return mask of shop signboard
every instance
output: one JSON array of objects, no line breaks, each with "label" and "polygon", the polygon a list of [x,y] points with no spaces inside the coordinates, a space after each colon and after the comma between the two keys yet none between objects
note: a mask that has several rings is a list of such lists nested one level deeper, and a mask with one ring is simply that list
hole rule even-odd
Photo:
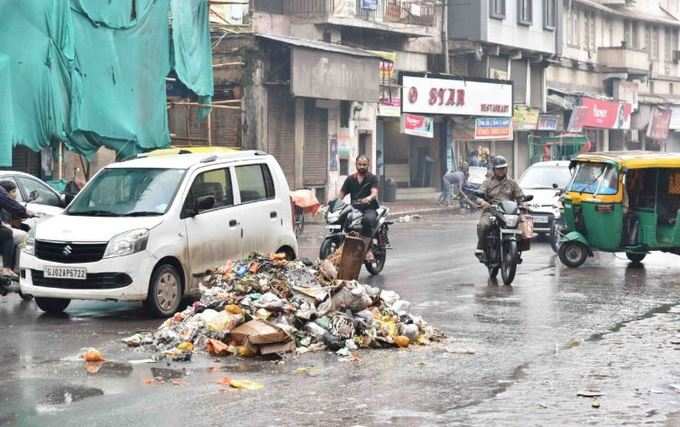
[{"label": "shop signboard", "polygon": [[377,6],[378,0],[361,0],[361,8],[365,10],[373,10],[373,11],[377,10]]},{"label": "shop signboard", "polygon": [[669,128],[672,130],[680,130],[680,106],[675,106],[671,108],[672,112],[671,120]]},{"label": "shop signboard", "polygon": [[515,131],[527,131],[536,130],[538,123],[540,111],[537,109],[522,105],[515,105],[513,112],[513,126]]},{"label": "shop signboard", "polygon": [[672,112],[670,109],[664,109],[655,107],[652,112],[650,122],[647,128],[647,132],[646,136],[651,139],[658,140],[664,140],[668,138],[669,134],[669,128],[671,120]]},{"label": "shop signboard", "polygon": [[508,118],[477,118],[475,121],[475,129],[474,140],[493,140],[508,141],[513,139],[513,121]]},{"label": "shop signboard", "polygon": [[406,113],[448,115],[453,116],[512,117],[513,111],[512,105],[513,89],[511,82],[491,80],[477,80],[436,77],[423,77],[406,74],[401,74],[402,90],[402,112]]},{"label": "shop signboard", "polygon": [[581,100],[581,106],[586,108],[581,125],[588,128],[615,129],[630,129],[632,109],[631,103],[609,101],[583,97]]},{"label": "shop signboard", "polygon": [[434,120],[430,117],[411,114],[403,114],[401,117],[401,127],[402,133],[426,138],[434,138]]},{"label": "shop signboard", "polygon": [[561,131],[560,119],[560,115],[554,114],[539,114],[538,124],[536,129],[540,131]]},{"label": "shop signboard", "polygon": [[583,129],[583,125],[588,109],[589,108],[580,106],[576,107],[572,110],[568,126],[567,128],[568,132],[575,133],[581,133]]},{"label": "shop signboard", "polygon": [[390,98],[381,98],[378,103],[377,116],[382,117],[395,117],[397,118],[401,116],[401,112],[400,108],[401,104],[400,96],[394,96]]}]

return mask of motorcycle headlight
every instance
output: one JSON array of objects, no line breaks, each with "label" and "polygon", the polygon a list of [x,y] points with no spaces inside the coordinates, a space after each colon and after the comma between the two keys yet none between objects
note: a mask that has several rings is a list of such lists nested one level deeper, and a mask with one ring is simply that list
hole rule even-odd
[{"label": "motorcycle headlight", "polygon": [[104,254],[104,258],[116,257],[130,255],[145,250],[147,246],[149,235],[149,229],[138,229],[123,233],[113,237],[108,244]]},{"label": "motorcycle headlight", "polygon": [[502,217],[506,226],[511,227],[516,227],[519,221],[519,215],[507,215],[507,214]]},{"label": "motorcycle headlight", "polygon": [[333,212],[329,211],[328,212],[326,218],[328,223],[335,223],[339,220],[340,212],[338,211]]},{"label": "motorcycle headlight", "polygon": [[33,256],[35,255],[35,239],[37,227],[37,225],[34,225],[29,231],[28,235],[24,243],[23,250],[23,252]]}]

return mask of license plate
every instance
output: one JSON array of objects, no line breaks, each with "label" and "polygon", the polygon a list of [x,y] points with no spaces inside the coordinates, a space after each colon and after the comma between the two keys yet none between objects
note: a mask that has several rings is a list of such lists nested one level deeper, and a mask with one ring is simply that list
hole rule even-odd
[{"label": "license plate", "polygon": [[87,280],[87,269],[78,267],[67,267],[45,266],[44,269],[44,278],[60,279]]},{"label": "license plate", "polygon": [[534,224],[535,223],[542,223],[544,224],[549,222],[549,217],[547,216],[532,216]]}]

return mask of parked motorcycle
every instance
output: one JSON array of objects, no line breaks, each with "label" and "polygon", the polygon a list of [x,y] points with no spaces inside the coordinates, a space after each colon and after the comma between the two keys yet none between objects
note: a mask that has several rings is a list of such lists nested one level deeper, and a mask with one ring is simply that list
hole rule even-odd
[{"label": "parked motorcycle", "polygon": [[[491,226],[487,233],[486,239],[485,260],[480,257],[480,261],[486,265],[491,279],[496,279],[500,269],[504,285],[510,285],[513,281],[516,274],[517,265],[522,263],[521,253],[530,249],[530,240],[523,237],[520,225],[523,219],[523,213],[519,203],[512,201],[502,201],[490,207],[491,219]],[[526,196],[519,202],[527,202],[532,200],[534,196]],[[477,197],[484,198],[484,194],[478,193]]]},{"label": "parked motorcycle", "polygon": [[564,234],[565,227],[563,218],[562,217],[562,210],[563,208],[561,196],[564,194],[563,190],[557,191],[558,200],[554,206],[553,219],[551,226],[551,230],[549,236],[551,247],[556,254],[558,253],[561,244],[561,240]]},{"label": "parked motorcycle", "polygon": [[[350,205],[338,199],[329,203],[325,216],[328,233],[320,246],[319,258],[323,260],[334,253],[342,244],[348,234],[360,234],[362,229],[362,221],[363,215],[359,205]],[[392,222],[387,220],[389,209],[381,206],[377,211],[377,225],[372,236],[369,248],[373,254],[375,260],[371,262],[365,261],[364,265],[371,275],[378,275],[383,270],[386,260],[387,250],[389,246],[388,230]]]}]

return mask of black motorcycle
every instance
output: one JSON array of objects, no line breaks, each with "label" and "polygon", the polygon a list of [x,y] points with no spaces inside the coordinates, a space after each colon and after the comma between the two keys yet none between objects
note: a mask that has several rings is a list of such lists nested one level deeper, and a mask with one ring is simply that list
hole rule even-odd
[{"label": "black motorcycle", "polygon": [[[323,260],[333,254],[342,244],[349,233],[361,235],[363,215],[360,204],[350,205],[338,199],[329,203],[325,216],[328,233],[320,246],[319,258]],[[367,270],[373,275],[378,275],[383,270],[386,260],[387,250],[389,246],[388,230],[392,222],[387,220],[389,209],[381,206],[377,211],[377,225],[373,233],[369,249],[373,252],[374,260],[371,262],[367,261],[363,262]]]},{"label": "black motorcycle", "polygon": [[[522,219],[522,214],[519,203],[512,201],[503,201],[493,205],[489,208],[491,225],[486,236],[485,260],[480,257],[480,261],[487,266],[490,278],[495,280],[500,270],[504,285],[510,285],[515,277],[517,265],[522,263],[521,253],[530,249],[530,239],[522,239],[522,233],[519,227]],[[519,202],[527,202],[532,200],[534,196],[526,196]],[[477,197],[484,198],[483,194],[478,193]]]}]

